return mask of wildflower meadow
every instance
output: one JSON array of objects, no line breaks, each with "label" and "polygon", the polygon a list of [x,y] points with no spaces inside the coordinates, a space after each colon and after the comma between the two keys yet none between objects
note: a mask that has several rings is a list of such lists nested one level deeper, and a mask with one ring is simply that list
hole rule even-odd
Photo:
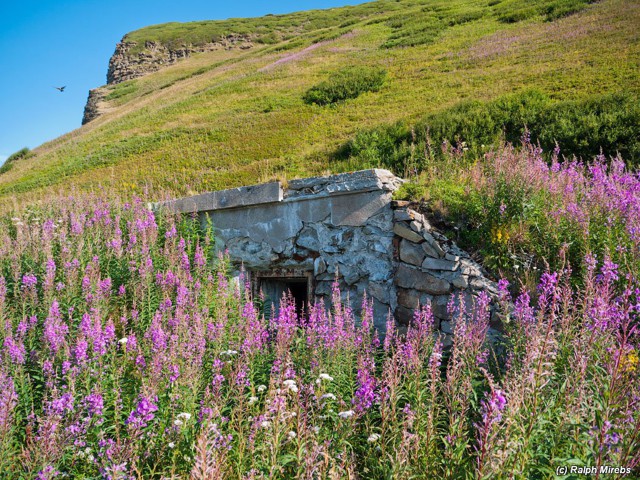
[{"label": "wildflower meadow", "polygon": [[[26,207],[0,219],[0,477],[26,479],[136,479],[140,478],[263,479],[555,478],[558,465],[626,467],[631,473],[594,478],[636,478],[640,473],[640,369],[638,327],[640,285],[631,272],[605,252],[585,252],[579,263],[544,272],[534,290],[499,282],[503,334],[494,342],[487,341],[490,297],[481,295],[471,310],[452,300],[449,308],[455,321],[452,345],[437,334],[429,305],[419,307],[409,328],[399,330],[390,318],[385,337],[373,331],[372,310],[366,299],[358,315],[342,299],[336,282],[331,303],[310,305],[307,314],[298,316],[293,300],[283,300],[281,310],[267,320],[247,285],[230,277],[225,253],[216,253],[212,231],[194,219],[150,211],[142,199],[105,199],[96,194],[59,197],[42,205]],[[573,267],[584,272],[580,287],[571,282]],[[631,184],[628,176],[624,182],[606,184],[602,193]]]}]

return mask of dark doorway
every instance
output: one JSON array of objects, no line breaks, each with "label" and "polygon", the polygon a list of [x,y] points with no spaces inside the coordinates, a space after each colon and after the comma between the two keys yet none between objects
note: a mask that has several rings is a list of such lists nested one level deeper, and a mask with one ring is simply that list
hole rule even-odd
[{"label": "dark doorway", "polygon": [[309,281],[308,277],[258,277],[257,282],[257,289],[264,296],[263,311],[266,318],[270,318],[272,313],[273,308],[277,314],[283,294],[289,294],[294,298],[298,317],[305,315],[309,299]]}]

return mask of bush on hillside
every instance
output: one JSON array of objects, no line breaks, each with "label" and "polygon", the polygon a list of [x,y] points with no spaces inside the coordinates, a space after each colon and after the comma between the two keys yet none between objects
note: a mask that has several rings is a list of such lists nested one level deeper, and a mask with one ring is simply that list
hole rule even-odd
[{"label": "bush on hillside", "polygon": [[0,174],[4,173],[8,171],[12,168],[15,161],[22,159],[28,158],[34,155],[29,148],[25,147],[20,150],[10,155],[6,160],[0,167]]},{"label": "bush on hillside", "polygon": [[356,98],[360,95],[366,92],[375,92],[379,91],[383,84],[386,76],[386,72],[383,68],[360,66],[342,69],[332,74],[329,79],[318,84],[309,89],[303,96],[304,102],[308,104],[326,105],[333,104],[350,99]]},{"label": "bush on hillside", "polygon": [[541,146],[544,151],[550,154],[558,144],[562,146],[562,154],[589,160],[602,153],[605,157],[614,157],[619,154],[630,164],[634,165],[640,163],[640,139],[635,132],[640,121],[640,106],[637,95],[629,93],[616,93],[585,100],[555,101],[538,91],[528,91],[523,93],[501,97],[491,102],[469,101],[429,116],[413,126],[400,123],[360,132],[338,152],[338,157],[351,157],[369,166],[384,166],[402,174],[411,159],[419,168],[426,166],[431,155],[442,156],[442,149],[432,147],[447,142],[463,152],[465,156],[474,158],[486,152],[491,145],[497,145],[503,142],[519,143],[524,136],[529,136],[532,142]]},{"label": "bush on hillside", "polygon": [[526,0],[504,0],[493,5],[499,20],[506,23],[513,23],[525,20],[537,16],[543,16],[545,20],[550,21],[576,13],[584,9],[589,3],[593,3],[594,0],[544,0],[535,2],[531,2]]}]

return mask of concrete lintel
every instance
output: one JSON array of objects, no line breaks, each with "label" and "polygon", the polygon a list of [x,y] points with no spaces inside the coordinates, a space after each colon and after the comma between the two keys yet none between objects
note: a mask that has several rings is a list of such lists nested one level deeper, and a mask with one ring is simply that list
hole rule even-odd
[{"label": "concrete lintel", "polygon": [[226,209],[270,203],[279,202],[283,200],[283,190],[280,182],[269,183],[211,192],[198,195],[155,204],[155,207],[167,208],[176,213],[193,213]]},{"label": "concrete lintel", "polygon": [[355,193],[360,193],[374,191],[392,191],[398,188],[404,182],[387,170],[377,169],[371,169],[354,172],[332,175],[324,177],[316,177],[301,179],[291,180],[285,193],[286,197],[292,199],[306,197],[330,196]]}]

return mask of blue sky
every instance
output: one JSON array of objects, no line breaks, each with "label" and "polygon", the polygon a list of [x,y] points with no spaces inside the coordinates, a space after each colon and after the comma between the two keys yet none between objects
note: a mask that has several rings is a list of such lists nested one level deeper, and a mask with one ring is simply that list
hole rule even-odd
[{"label": "blue sky", "polygon": [[[363,2],[356,0],[236,1],[224,1],[183,0],[177,1],[95,0],[0,0],[0,164],[12,153],[24,147],[34,148],[43,143],[80,126],[84,107],[89,89],[105,84],[108,61],[117,43],[126,33],[144,26],[172,21],[190,21],[236,17],[260,16],[269,13],[284,13],[315,8],[327,8]],[[58,92],[54,87],[64,85],[67,89],[62,93]]]}]

